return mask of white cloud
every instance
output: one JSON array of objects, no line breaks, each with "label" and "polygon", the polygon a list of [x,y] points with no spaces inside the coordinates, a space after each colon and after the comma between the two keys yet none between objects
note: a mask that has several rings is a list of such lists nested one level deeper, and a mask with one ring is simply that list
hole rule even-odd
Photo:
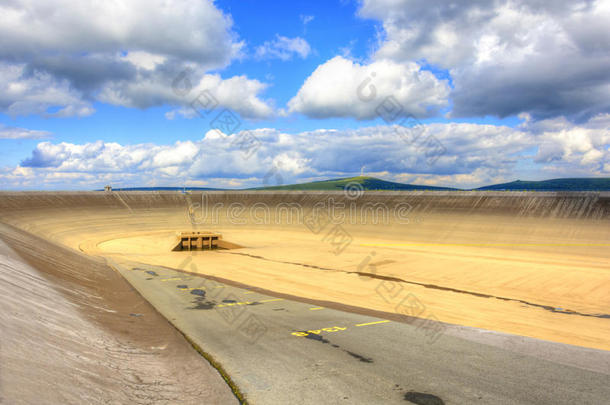
[{"label": "white cloud", "polygon": [[164,114],[165,118],[169,120],[173,120],[179,117],[190,119],[196,118],[199,116],[196,109],[192,107],[183,107],[178,109],[170,110]]},{"label": "white cloud", "polygon": [[300,37],[290,38],[276,34],[276,38],[272,41],[267,41],[262,45],[256,48],[255,56],[260,59],[279,59],[286,61],[291,59],[296,56],[305,59],[311,53],[311,48],[308,42],[304,39]]},{"label": "white cloud", "polygon": [[[188,82],[192,85],[189,91],[176,91],[171,84],[179,75],[172,77],[164,77],[156,72],[146,73],[139,72],[132,80],[119,80],[108,83],[102,87],[97,95],[97,100],[114,105],[136,108],[147,108],[167,104],[181,106],[165,115],[169,119],[175,119],[178,114],[186,118],[193,118],[198,116],[193,109],[193,104],[201,108],[200,102],[208,102],[216,108],[225,108],[229,109],[245,118],[262,118],[271,116],[273,112],[272,103],[260,97],[268,85],[255,79],[249,79],[243,75],[224,79],[218,74],[203,74],[200,70],[195,73],[188,71]],[[204,91],[207,96],[201,96]]]},{"label": "white cloud", "polygon": [[112,2],[61,0],[49,0],[42,2],[35,0],[14,0],[0,4],[0,56],[31,56],[44,51],[70,54],[82,52],[97,53],[111,53],[123,51],[143,52],[196,62],[212,67],[223,67],[244,44],[234,41],[230,30],[233,21],[216,8],[212,1],[202,0],[133,0],[119,4]]},{"label": "white cloud", "polygon": [[377,19],[383,23],[383,32],[374,59],[389,59],[402,63],[423,59],[435,65],[449,70],[455,85],[452,95],[454,116],[475,116],[494,115],[503,117],[527,112],[539,119],[565,115],[574,120],[583,121],[601,112],[610,112],[610,27],[607,23],[610,19],[610,2],[604,0],[548,1],[513,0],[504,1],[470,0],[451,1],[437,0],[363,0],[359,14],[363,17]]},{"label": "white cloud", "polygon": [[610,161],[610,114],[605,114],[596,117],[584,125],[576,125],[569,122],[564,118],[559,118],[546,120],[532,124],[532,130],[536,131],[539,144],[538,151],[535,157],[535,161],[541,163],[552,163],[552,170],[558,172],[569,172],[572,167],[579,167],[581,173],[586,172],[600,174],[604,173],[608,174],[607,166]]},{"label": "white cloud", "polygon": [[[260,97],[268,85],[255,79],[249,79],[245,76],[236,76],[226,79],[217,74],[204,74],[198,82],[194,80],[198,75],[190,74],[184,79],[189,81],[191,87],[188,92],[175,91],[170,82],[159,80],[148,80],[145,75],[134,81],[116,82],[105,86],[98,95],[98,99],[109,104],[132,107],[145,108],[167,103],[182,106],[165,114],[167,119],[175,119],[178,115],[187,118],[195,118],[199,116],[195,110],[202,109],[207,106],[211,109],[219,110],[223,108],[227,108],[245,118],[259,118],[268,117],[273,114],[273,108],[270,101],[265,100]],[[184,85],[182,80],[180,86]]]},{"label": "white cloud", "polygon": [[138,68],[149,70],[153,70],[159,65],[165,62],[167,59],[164,55],[157,55],[150,53],[142,51],[133,51],[122,57]]},{"label": "white cloud", "polygon": [[417,64],[413,63],[400,64],[387,60],[376,61],[368,65],[361,65],[338,55],[321,65],[309,76],[294,98],[288,102],[289,112],[299,112],[315,118],[340,117],[354,117],[361,120],[376,118],[379,114],[377,108],[386,97],[393,96],[403,109],[399,116],[407,116],[411,114],[421,117],[430,115],[446,105],[449,92],[447,82],[439,80],[430,72],[421,70]]},{"label": "white cloud", "polygon": [[172,148],[160,150],[154,157],[151,164],[151,167],[156,167],[161,168],[169,166],[178,166],[185,162],[192,161],[198,153],[199,151],[197,147],[193,142],[188,141],[186,142],[179,142]]},{"label": "white cloud", "polygon": [[0,139],[37,139],[49,137],[51,134],[50,132],[41,130],[35,130],[23,128],[18,127],[6,126],[0,123]]},{"label": "white cloud", "polygon": [[[523,178],[520,167],[529,165],[531,177],[561,177],[580,175],[607,175],[610,162],[610,115],[601,115],[581,126],[564,121],[526,121],[521,128],[467,123],[435,123],[409,128],[394,126],[380,126],[346,130],[323,129],[292,134],[265,128],[228,135],[211,129],[202,140],[180,142],[170,145],[141,144],[125,145],[100,141],[82,144],[41,142],[19,167],[4,169],[0,174],[0,182],[3,188],[27,187],[34,188],[78,186],[87,189],[98,188],[110,181],[117,186],[171,185],[180,186],[186,181],[204,181],[211,186],[261,186],[265,177],[271,176],[270,184],[275,184],[274,169],[284,183],[359,174],[363,165],[367,174],[377,173],[390,180],[436,185],[471,187]],[[241,143],[248,135],[257,142]]]},{"label": "white cloud", "polygon": [[39,71],[29,72],[25,64],[8,64],[0,61],[0,110],[12,116],[26,115],[35,113],[45,117],[86,116],[91,114],[95,111],[88,101],[82,99],[82,95],[78,91],[74,90],[67,80],[54,77],[48,73]]},{"label": "white cloud", "polygon": [[31,0],[15,0],[0,4],[0,111],[13,115],[82,116],[93,113],[92,102],[100,101],[126,107],[143,108],[168,104],[184,108],[198,94],[173,91],[171,83],[187,68],[196,91],[202,85],[214,86],[207,89],[217,93],[222,107],[234,109],[245,117],[258,117],[271,114],[272,107],[258,96],[266,85],[239,75],[228,78],[207,74],[208,70],[223,68],[233,60],[242,56],[244,44],[232,30],[232,20],[215,6],[211,0],[134,0],[117,5],[113,2],[54,0],[43,2]]}]

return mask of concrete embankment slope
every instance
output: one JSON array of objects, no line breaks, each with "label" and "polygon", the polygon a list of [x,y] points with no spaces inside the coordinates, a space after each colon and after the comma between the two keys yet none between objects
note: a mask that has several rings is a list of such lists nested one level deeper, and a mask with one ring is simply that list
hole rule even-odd
[{"label": "concrete embankment slope", "polygon": [[249,206],[261,204],[272,206],[289,203],[297,203],[305,207],[311,207],[318,203],[328,203],[344,204],[347,210],[353,204],[359,209],[371,209],[370,204],[384,203],[391,207],[406,203],[417,213],[473,214],[507,215],[513,217],[567,218],[605,220],[610,219],[610,192],[461,192],[457,191],[445,192],[422,191],[400,192],[366,192],[352,196],[347,195],[343,192],[257,191],[223,191],[195,192],[188,194],[161,191],[160,192],[0,192],[0,212],[57,209],[120,209],[144,210],[149,209],[184,208],[188,202],[200,203],[203,194],[211,206],[222,203],[225,208],[234,203],[239,203]]},{"label": "concrete embankment slope", "polygon": [[215,404],[238,403],[220,375],[118,274],[108,267],[103,260],[91,258],[6,225],[0,224],[0,368],[0,404],[101,404],[116,403],[145,404],[206,403]]}]

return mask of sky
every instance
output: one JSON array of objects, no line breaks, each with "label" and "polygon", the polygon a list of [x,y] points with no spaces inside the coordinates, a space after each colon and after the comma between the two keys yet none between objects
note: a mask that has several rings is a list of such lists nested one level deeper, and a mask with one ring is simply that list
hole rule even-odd
[{"label": "sky", "polygon": [[343,0],[282,2],[262,0],[139,0],[104,2],[91,0],[4,0],[0,5],[0,190],[93,190],[109,184],[115,187],[144,187],[161,186],[243,188],[363,175],[399,182],[468,188],[516,180],[538,180],[562,177],[610,177],[610,24],[610,0],[468,0]]}]

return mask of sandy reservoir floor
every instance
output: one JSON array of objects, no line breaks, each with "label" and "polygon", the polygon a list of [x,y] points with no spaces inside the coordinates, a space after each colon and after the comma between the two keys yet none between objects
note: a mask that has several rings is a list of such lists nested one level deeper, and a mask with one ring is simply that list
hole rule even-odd
[{"label": "sandy reservoir floor", "polygon": [[[610,217],[607,197],[597,195],[571,196],[544,195],[540,193],[514,193],[462,196],[403,194],[364,195],[369,199],[395,205],[397,201],[406,201],[414,207],[408,223],[392,221],[385,223],[332,221],[324,227],[312,227],[281,212],[262,222],[246,218],[227,220],[231,201],[250,207],[259,202],[274,207],[282,201],[296,201],[306,209],[324,196],[249,194],[210,194],[225,205],[219,212],[220,220],[193,224],[187,210],[197,196],[125,193],[99,197],[75,194],[60,196],[14,194],[7,198],[2,213],[3,221],[93,256],[109,257],[118,262],[138,262],[164,266],[217,277],[289,295],[515,334],[610,351]],[[244,248],[199,253],[193,256],[171,251],[176,242],[176,232],[194,229],[220,232],[225,240],[238,244]]]}]

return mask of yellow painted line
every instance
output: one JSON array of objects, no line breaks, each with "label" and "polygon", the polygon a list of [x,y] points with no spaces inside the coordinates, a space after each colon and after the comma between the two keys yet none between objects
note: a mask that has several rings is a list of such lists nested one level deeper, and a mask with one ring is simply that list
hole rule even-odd
[{"label": "yellow painted line", "polygon": [[231,306],[248,305],[252,304],[256,302],[261,303],[267,302],[280,301],[284,299],[269,299],[267,300],[258,301],[252,302],[248,301],[244,302],[239,302],[231,303],[219,304],[215,306],[217,307],[227,307]]},{"label": "yellow painted line", "polygon": [[372,325],[377,324],[386,323],[391,321],[387,320],[383,320],[381,321],[371,322],[367,323],[357,324],[355,325],[356,327]]},{"label": "yellow painted line", "polygon": [[212,288],[223,288],[226,286],[219,285],[221,286],[216,286]]},{"label": "yellow painted line", "polygon": [[160,279],[160,281],[172,281],[183,280],[183,278],[177,277],[173,277],[175,278]]},{"label": "yellow painted line", "polygon": [[601,247],[610,246],[610,243],[364,243],[359,246],[374,247],[404,247],[427,246],[464,246],[485,247],[508,246],[534,246],[569,247]]},{"label": "yellow painted line", "polygon": [[251,302],[237,302],[235,303],[229,303],[216,305],[216,307],[220,308],[221,307],[237,306],[244,305],[249,305],[253,303]]},{"label": "yellow painted line", "polygon": [[323,332],[335,332],[344,331],[348,328],[347,327],[343,327],[333,326],[334,327],[320,328],[322,329],[293,332],[291,334],[294,336],[301,337],[305,337],[311,334],[315,334],[318,335],[322,333]]},{"label": "yellow painted line", "polygon": [[251,292],[246,292],[243,294],[252,294],[257,293],[253,291],[249,291]]},{"label": "yellow painted line", "polygon": [[204,290],[204,288],[202,287],[195,287],[193,288],[180,288],[180,290],[187,291],[199,289],[200,290]]},{"label": "yellow painted line", "polygon": [[280,298],[275,299],[270,299],[258,301],[262,303],[263,302],[270,302],[277,301],[281,301],[284,299],[278,299]]},{"label": "yellow painted line", "polygon": [[314,308],[309,308],[309,310],[320,310],[325,308],[322,307],[312,307]]}]

